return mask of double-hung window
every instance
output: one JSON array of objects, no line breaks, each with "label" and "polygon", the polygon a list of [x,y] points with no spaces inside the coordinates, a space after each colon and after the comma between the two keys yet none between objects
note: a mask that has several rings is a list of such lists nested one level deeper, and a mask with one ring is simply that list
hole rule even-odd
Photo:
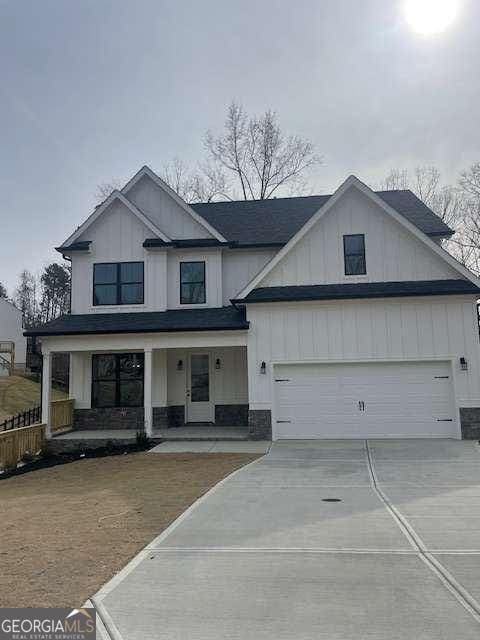
[{"label": "double-hung window", "polygon": [[205,262],[200,261],[198,262],[180,262],[180,304],[204,304],[206,300]]},{"label": "double-hung window", "polygon": [[343,235],[344,253],[344,259],[345,275],[366,275],[365,244],[365,238],[364,234],[355,234],[353,235]]},{"label": "double-hung window", "polygon": [[116,305],[143,304],[144,300],[144,262],[123,262],[121,263],[100,263],[94,264],[93,281],[93,305]]},{"label": "double-hung window", "polygon": [[144,391],[144,353],[126,353],[124,354],[93,354],[92,359],[92,407],[139,407],[143,405]]}]

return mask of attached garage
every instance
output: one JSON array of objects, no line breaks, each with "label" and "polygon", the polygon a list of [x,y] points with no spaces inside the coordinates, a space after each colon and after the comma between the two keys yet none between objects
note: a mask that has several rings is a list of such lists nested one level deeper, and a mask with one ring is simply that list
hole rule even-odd
[{"label": "attached garage", "polygon": [[449,362],[417,362],[317,364],[313,363],[274,365],[274,410],[273,439],[340,438],[396,438],[459,437],[454,397],[451,366]]}]

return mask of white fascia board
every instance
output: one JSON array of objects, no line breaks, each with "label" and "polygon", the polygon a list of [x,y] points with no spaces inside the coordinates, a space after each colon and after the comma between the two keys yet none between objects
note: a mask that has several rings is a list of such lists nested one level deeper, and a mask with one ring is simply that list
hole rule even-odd
[{"label": "white fascia board", "polygon": [[400,224],[427,246],[461,275],[468,280],[480,287],[480,279],[460,263],[444,249],[389,205],[372,190],[355,176],[351,174],[340,186],[329,199],[304,225],[290,240],[264,267],[235,298],[239,300],[247,296],[283,258],[336,203],[351,186],[358,189],[373,201]]},{"label": "white fascia board", "polygon": [[143,166],[121,190],[122,194],[127,194],[130,189],[144,176],[148,176],[153,182],[163,190],[197,222],[202,226],[220,242],[227,242],[226,238],[221,234],[202,217],[197,213],[167,184],[154,172],[147,165]]},{"label": "white fascia board", "polygon": [[61,246],[67,246],[77,240],[103,213],[115,200],[118,200],[125,206],[146,226],[158,237],[167,242],[171,242],[170,238],[163,233],[154,223],[119,191],[114,190],[102,204],[96,208],[92,214],[87,218],[83,224],[78,227],[76,231],[63,242]]}]

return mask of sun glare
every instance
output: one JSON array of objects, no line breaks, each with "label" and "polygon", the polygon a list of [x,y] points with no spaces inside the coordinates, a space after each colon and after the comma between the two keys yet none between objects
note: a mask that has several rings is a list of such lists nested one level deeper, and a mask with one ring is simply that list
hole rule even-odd
[{"label": "sun glare", "polygon": [[434,34],[445,30],[454,20],[458,12],[458,0],[406,0],[405,5],[405,12],[406,20],[415,31],[427,35]]}]

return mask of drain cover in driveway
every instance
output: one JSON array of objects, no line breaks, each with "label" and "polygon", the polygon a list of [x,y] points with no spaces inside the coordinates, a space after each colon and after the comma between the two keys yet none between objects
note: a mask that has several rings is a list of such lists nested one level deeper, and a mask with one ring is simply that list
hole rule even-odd
[{"label": "drain cover in driveway", "polygon": [[341,502],[342,500],[338,498],[323,498],[322,501],[327,502]]}]

